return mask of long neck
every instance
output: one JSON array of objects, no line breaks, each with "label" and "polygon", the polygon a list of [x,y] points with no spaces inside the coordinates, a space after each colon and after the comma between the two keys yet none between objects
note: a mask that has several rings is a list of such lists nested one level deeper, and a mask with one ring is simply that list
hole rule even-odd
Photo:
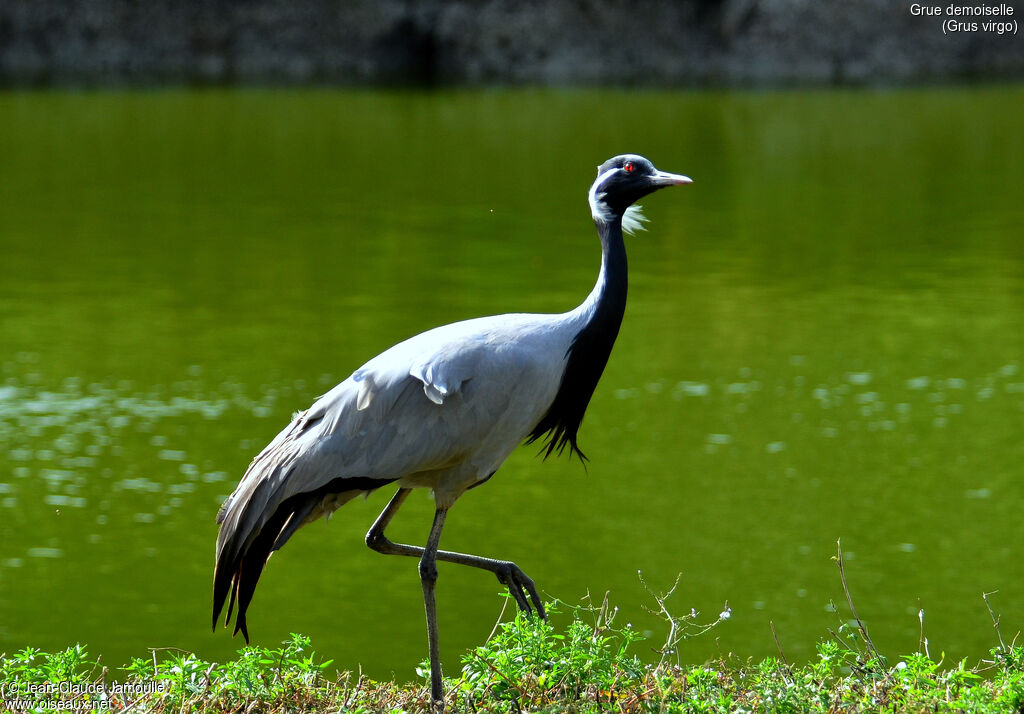
[{"label": "long neck", "polygon": [[628,287],[628,266],[623,237],[621,217],[616,217],[612,222],[595,221],[602,244],[602,259],[601,268],[596,284],[588,297],[580,307],[583,314],[587,315],[584,330],[603,327],[609,336],[607,351],[609,353],[616,337],[625,309]]},{"label": "long neck", "polygon": [[628,287],[628,267],[622,232],[622,217],[618,215],[609,220],[595,219],[602,245],[602,264],[596,285],[587,298],[576,310],[569,314],[580,327],[570,346],[560,387],[547,413],[529,435],[528,444],[548,434],[548,441],[543,450],[546,457],[556,451],[560,454],[567,446],[584,461],[586,457],[577,445],[577,433],[590,400],[606,365],[619,330],[625,309]]}]

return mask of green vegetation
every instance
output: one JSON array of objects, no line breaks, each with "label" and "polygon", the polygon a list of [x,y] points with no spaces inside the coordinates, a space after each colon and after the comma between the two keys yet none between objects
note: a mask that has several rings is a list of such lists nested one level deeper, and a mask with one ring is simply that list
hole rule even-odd
[{"label": "green vegetation", "polygon": [[[804,665],[790,665],[782,654],[757,663],[731,658],[687,667],[676,662],[678,641],[706,631],[728,617],[728,607],[714,624],[698,626],[695,613],[677,619],[668,613],[664,596],[654,595],[670,629],[657,664],[644,664],[632,651],[640,636],[628,626],[619,627],[607,600],[599,607],[576,607],[565,631],[557,631],[551,624],[520,615],[500,625],[486,643],[463,656],[461,674],[446,680],[449,710],[472,712],[731,712],[936,711],[993,712],[1024,711],[1024,647],[1004,644],[1001,633],[991,659],[970,666],[964,661],[949,664],[933,660],[922,637],[923,650],[891,664],[875,650],[860,620],[844,624],[818,645],[816,659]],[[4,705],[8,710],[40,712],[57,708],[143,712],[379,712],[428,711],[429,694],[423,682],[401,685],[342,675],[333,682],[323,674],[330,663],[316,657],[306,636],[294,635],[277,650],[246,646],[235,661],[211,664],[185,652],[162,650],[113,672],[91,659],[81,644],[55,654],[28,648],[0,660]],[[429,670],[424,662],[420,673],[427,679]]]}]

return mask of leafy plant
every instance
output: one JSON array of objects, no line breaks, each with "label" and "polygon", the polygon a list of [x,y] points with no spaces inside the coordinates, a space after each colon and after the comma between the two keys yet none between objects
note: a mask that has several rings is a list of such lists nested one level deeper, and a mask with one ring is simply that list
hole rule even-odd
[{"label": "leafy plant", "polygon": [[[645,669],[637,657],[626,650],[642,637],[629,626],[618,628],[614,623],[617,611],[610,608],[606,599],[599,608],[574,607],[572,620],[563,633],[557,632],[550,622],[518,613],[514,619],[501,625],[495,636],[463,657],[462,679],[456,683],[458,691],[469,702],[492,700],[511,704],[516,708],[569,698],[574,701],[608,701],[613,690],[624,681],[643,679]],[[548,612],[555,615],[565,603],[556,602],[548,605]],[[584,613],[592,616],[592,623],[583,619]]]},{"label": "leafy plant", "polygon": [[[728,609],[711,625],[698,625],[696,612],[677,619],[665,605],[674,588],[660,596],[649,589],[668,631],[657,663],[644,664],[633,651],[642,638],[628,625],[617,625],[618,612],[605,600],[598,606],[569,606],[559,601],[547,607],[565,627],[521,615],[498,626],[490,639],[462,657],[462,672],[446,681],[451,710],[474,712],[537,712],[663,714],[702,712],[915,712],[926,711],[990,714],[1024,710],[1024,648],[1003,638],[998,619],[986,597],[1000,645],[973,667],[966,660],[947,665],[929,654],[922,621],[921,650],[902,657],[893,666],[874,648],[860,619],[840,623],[817,647],[817,657],[803,665],[787,662],[778,638],[779,656],[752,662],[729,656],[718,661],[685,666],[678,662],[677,644],[725,621]],[[157,649],[120,669],[121,681],[108,681],[109,670],[90,658],[83,644],[50,654],[31,647],[0,657],[0,681],[5,709],[38,713],[55,709],[128,710],[135,714],[178,714],[337,712],[345,714],[429,711],[428,689],[421,683],[402,685],[343,674],[331,680],[323,674],[332,662],[319,660],[306,636],[293,635],[278,648],[244,647],[232,661],[209,663],[191,653],[173,649]],[[851,605],[852,599],[843,574],[844,591]]]}]

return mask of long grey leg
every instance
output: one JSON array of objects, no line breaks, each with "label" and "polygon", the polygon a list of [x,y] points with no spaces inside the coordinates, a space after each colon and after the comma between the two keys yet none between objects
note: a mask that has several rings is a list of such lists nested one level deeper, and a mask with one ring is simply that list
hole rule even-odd
[{"label": "long grey leg", "polygon": [[[385,552],[379,548],[379,542],[395,545],[384,537],[384,531],[391,521],[397,511],[411,491],[411,488],[400,488],[373,524],[365,537],[366,544],[372,549],[381,552]],[[414,555],[412,553],[388,552],[384,554]],[[415,555],[420,555],[422,550],[420,549]]]},{"label": "long grey leg", "polygon": [[433,524],[419,564],[419,570],[423,591],[428,633],[428,641],[431,669],[431,704],[434,711],[444,711],[442,674],[439,645],[435,590],[438,575],[436,565],[439,542],[447,511],[438,507],[435,513]]},{"label": "long grey leg", "polygon": [[[546,612],[534,582],[514,563],[479,556],[448,551],[438,550],[436,554],[437,560],[470,566],[494,573],[500,583],[505,585],[521,610],[529,614],[533,612],[530,606],[531,600],[539,618],[546,619]],[[372,549],[383,554],[422,557],[424,553],[423,547],[394,543],[385,536],[384,531],[412,489],[400,488],[366,535],[366,543]]]}]

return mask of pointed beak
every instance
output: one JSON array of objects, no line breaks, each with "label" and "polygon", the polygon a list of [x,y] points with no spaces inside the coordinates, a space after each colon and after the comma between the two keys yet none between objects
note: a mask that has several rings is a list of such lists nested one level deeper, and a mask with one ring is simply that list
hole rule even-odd
[{"label": "pointed beak", "polygon": [[692,179],[684,175],[676,174],[661,171],[657,171],[650,177],[650,181],[655,187],[660,188],[670,186],[685,185],[693,183]]}]

